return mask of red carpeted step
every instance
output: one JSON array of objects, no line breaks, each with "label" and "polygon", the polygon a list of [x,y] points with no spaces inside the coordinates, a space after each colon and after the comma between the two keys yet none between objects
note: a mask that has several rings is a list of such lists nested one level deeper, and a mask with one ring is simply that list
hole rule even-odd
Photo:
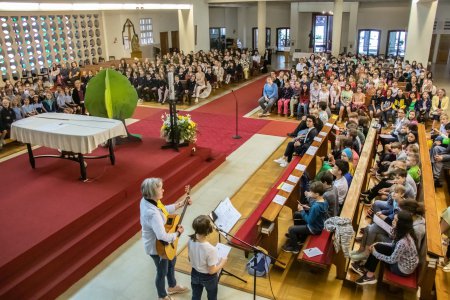
[{"label": "red carpeted step", "polygon": [[[0,267],[0,273],[5,274],[0,285],[0,298],[16,299],[21,298],[54,298],[79,279],[118,247],[139,231],[139,212],[140,184],[143,178],[129,185],[120,193],[115,195],[80,217],[64,228],[53,234],[30,249],[18,256],[12,261]],[[184,192],[184,183],[194,185],[207,175],[225,160],[225,154],[214,159],[204,159],[210,155],[210,149],[200,149],[198,155],[192,156],[186,151],[159,168],[152,171],[148,176],[158,176],[154,174],[169,170],[168,174],[162,174],[162,178],[167,178],[165,185],[167,192],[165,198],[177,200]],[[177,180],[171,178],[175,176],[180,176]],[[44,278],[41,274],[46,274]]]}]

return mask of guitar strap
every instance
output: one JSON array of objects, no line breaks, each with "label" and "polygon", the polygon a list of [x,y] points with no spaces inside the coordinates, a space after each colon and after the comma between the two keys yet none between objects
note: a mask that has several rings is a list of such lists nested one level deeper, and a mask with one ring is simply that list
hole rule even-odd
[{"label": "guitar strap", "polygon": [[161,202],[160,200],[156,201],[152,199],[149,199],[143,198],[151,204],[155,206],[161,210],[165,216],[167,219],[167,217],[169,214],[165,207]]}]

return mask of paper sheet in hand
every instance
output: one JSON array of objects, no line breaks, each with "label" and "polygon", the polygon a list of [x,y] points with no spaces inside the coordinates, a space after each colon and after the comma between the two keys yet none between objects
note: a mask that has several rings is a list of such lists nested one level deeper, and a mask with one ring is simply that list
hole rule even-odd
[{"label": "paper sheet in hand", "polygon": [[316,247],[312,247],[314,248],[309,248],[302,251],[306,254],[304,255],[306,255],[311,258],[312,257],[319,256],[317,255],[321,255],[324,253],[321,250]]},{"label": "paper sheet in hand", "polygon": [[285,199],[287,198],[280,195],[276,195],[272,201],[278,204],[283,206],[287,199]]},{"label": "paper sheet in hand", "polygon": [[220,243],[219,242],[216,246],[216,248],[218,251],[218,258],[222,258],[227,257],[231,249],[231,247],[227,245]]},{"label": "paper sheet in hand", "polygon": [[388,134],[380,134],[379,137],[385,139],[395,138],[391,135],[389,134]]},{"label": "paper sheet in hand", "polygon": [[307,154],[313,156],[314,156],[318,149],[318,147],[314,146],[310,146],[306,152],[305,154]]},{"label": "paper sheet in hand", "polygon": [[284,182],[281,188],[281,190],[285,191],[289,193],[291,193],[294,187],[294,185],[289,184],[285,182]]},{"label": "paper sheet in hand", "polygon": [[292,175],[291,175],[286,179],[289,181],[293,183],[297,183],[299,181],[299,177]]},{"label": "paper sheet in hand", "polygon": [[392,227],[387,223],[375,214],[373,217],[373,219],[374,223],[375,223],[389,234],[391,234]]},{"label": "paper sheet in hand", "polygon": [[318,136],[314,137],[314,141],[321,142],[322,140],[322,138],[320,137],[316,137]]},{"label": "paper sheet in hand", "polygon": [[220,202],[216,209],[214,211],[217,216],[217,219],[215,221],[216,226],[220,229],[228,233],[233,227],[239,219],[240,219],[241,215],[232,204],[229,198],[227,196],[227,198]]},{"label": "paper sheet in hand", "polygon": [[296,164],[298,165],[294,168],[296,169],[303,172],[304,170],[305,172],[306,166],[302,164]]}]

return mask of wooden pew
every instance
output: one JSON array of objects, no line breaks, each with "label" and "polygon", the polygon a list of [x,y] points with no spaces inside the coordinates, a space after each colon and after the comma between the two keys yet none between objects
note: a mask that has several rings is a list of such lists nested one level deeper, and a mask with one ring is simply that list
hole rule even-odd
[{"label": "wooden pew", "polygon": [[[367,171],[373,163],[374,156],[376,149],[375,142],[377,134],[377,128],[371,127],[367,135],[364,146],[361,152],[364,155],[361,155],[350,186],[341,212],[339,217],[348,218],[353,220],[353,226],[356,231],[357,225],[357,216],[358,208],[360,204],[359,199],[360,192],[368,186],[369,178]],[[347,260],[341,250],[335,255],[332,239],[334,238],[333,234],[323,229],[322,234],[315,236],[308,236],[302,250],[314,247],[318,247],[324,254],[310,258],[301,251],[298,256],[298,260],[324,269],[329,268],[333,264],[336,266],[338,279],[345,279]],[[373,120],[371,125],[376,125],[378,120]]]},{"label": "wooden pew", "polygon": [[436,202],[436,197],[430,157],[427,142],[425,124],[418,124],[419,146],[420,152],[421,170],[422,174],[421,179],[420,186],[418,190],[417,200],[423,203],[425,208],[426,232],[426,237],[419,254],[420,258],[420,263],[418,268],[415,273],[407,277],[401,277],[392,273],[386,268],[384,268],[383,277],[382,281],[387,284],[403,289],[415,291],[420,285],[421,291],[421,299],[435,299],[432,294],[433,288],[435,282],[437,265],[440,257],[444,255],[442,249],[440,227],[440,215],[437,209]]},{"label": "wooden pew", "polygon": [[[287,181],[288,176],[292,174],[295,176],[301,177],[301,173],[296,172],[295,168],[299,161],[303,161],[302,164],[308,160],[312,162],[310,166],[315,165],[315,160],[307,157],[310,155],[304,155],[301,160],[298,156],[295,156],[284,172],[267,193],[248,219],[241,226],[235,234],[236,237],[249,243],[250,244],[258,244],[269,252],[273,256],[277,257],[278,251],[277,247],[278,235],[278,228],[272,230],[269,238],[261,234],[261,227],[263,226],[263,222],[272,221],[275,227],[278,225],[278,215],[283,206],[279,205],[274,207],[273,199],[277,194],[286,192],[277,189],[280,183]],[[321,149],[321,143],[327,144],[329,134],[337,118],[335,115],[329,121],[332,126],[324,126],[322,132],[326,132],[325,136],[317,135],[323,138],[321,142],[314,141],[312,145],[318,147],[317,155],[326,155],[326,150]],[[298,197],[298,189],[299,183],[297,183],[291,193],[283,194],[287,199],[285,205],[292,202],[298,203],[295,201]],[[231,239],[230,244],[238,248],[242,249],[248,253],[250,249],[235,239]],[[271,209],[275,209],[276,213],[269,213]],[[265,219],[262,219],[263,214]]]},{"label": "wooden pew", "polygon": [[[286,206],[295,211],[297,210],[299,195],[299,182],[297,183],[289,182],[295,186],[294,190],[290,193],[282,190],[278,191],[277,195],[283,196],[287,199],[284,205],[273,202],[272,201],[261,216],[261,222],[258,224],[260,228],[269,226],[274,223],[274,227],[270,234],[262,234],[260,246],[267,250],[271,255],[276,257],[279,255],[278,242],[278,218],[282,208]],[[321,138],[321,142],[315,141],[310,145],[318,148],[315,155],[304,154],[299,163],[306,167],[305,171],[302,171],[295,169],[290,173],[295,176],[301,178],[304,172],[308,174],[310,178],[314,178],[316,174],[316,162],[315,158],[318,156],[326,156],[328,148],[328,141],[332,136],[334,139],[334,135],[330,134],[337,119],[337,116],[332,116],[327,123],[332,126],[324,126],[321,131],[322,133],[317,136]]]}]

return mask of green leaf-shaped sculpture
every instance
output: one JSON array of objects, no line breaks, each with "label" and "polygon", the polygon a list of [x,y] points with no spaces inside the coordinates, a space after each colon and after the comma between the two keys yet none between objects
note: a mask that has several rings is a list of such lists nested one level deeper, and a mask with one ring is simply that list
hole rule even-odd
[{"label": "green leaf-shaped sculpture", "polygon": [[[85,104],[87,109],[91,115],[101,117],[120,120],[125,123],[125,119],[132,117],[133,114],[137,105],[138,97],[137,92],[126,77],[114,70],[106,69],[101,71],[89,81],[86,89]],[[130,134],[128,134],[128,138],[131,138]]]}]

